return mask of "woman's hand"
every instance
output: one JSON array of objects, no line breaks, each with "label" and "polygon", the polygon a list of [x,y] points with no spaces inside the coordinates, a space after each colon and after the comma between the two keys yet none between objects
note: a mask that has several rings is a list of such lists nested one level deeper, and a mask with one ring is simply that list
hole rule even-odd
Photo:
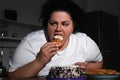
[{"label": "woman's hand", "polygon": [[49,42],[45,44],[41,47],[40,52],[38,52],[36,59],[38,62],[39,63],[43,65],[43,66],[50,61],[52,57],[56,54],[58,49],[54,42]]},{"label": "woman's hand", "polygon": [[89,64],[89,62],[79,62],[75,63],[76,66],[77,64],[80,68],[82,72],[86,72],[85,71]]},{"label": "woman's hand", "polygon": [[19,68],[14,71],[9,73],[8,76],[11,78],[20,78],[33,77],[37,76],[37,75],[39,72],[46,64],[47,63],[50,61],[51,57],[55,55],[57,50],[57,48],[55,44],[53,43],[55,42],[49,42],[45,44],[44,44],[41,48],[37,55],[36,59],[33,61],[32,61],[29,63]]},{"label": "woman's hand", "polygon": [[81,68],[82,73],[83,72],[85,72],[87,70],[100,69],[103,67],[103,61],[98,61],[100,62],[78,62],[74,64],[77,65]]}]

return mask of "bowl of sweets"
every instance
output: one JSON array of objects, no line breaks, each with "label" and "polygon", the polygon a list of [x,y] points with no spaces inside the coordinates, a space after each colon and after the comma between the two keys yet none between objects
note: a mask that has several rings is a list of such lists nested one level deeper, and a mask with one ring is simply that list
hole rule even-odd
[{"label": "bowl of sweets", "polygon": [[114,80],[120,78],[120,73],[117,71],[113,69],[97,69],[93,70],[89,70],[85,72],[86,76],[88,80],[90,79],[91,80],[91,79],[94,80]]},{"label": "bowl of sweets", "polygon": [[75,65],[71,65],[73,66],[55,66],[51,67],[49,74],[46,79],[49,80],[86,80],[86,76],[82,73],[79,67]]}]

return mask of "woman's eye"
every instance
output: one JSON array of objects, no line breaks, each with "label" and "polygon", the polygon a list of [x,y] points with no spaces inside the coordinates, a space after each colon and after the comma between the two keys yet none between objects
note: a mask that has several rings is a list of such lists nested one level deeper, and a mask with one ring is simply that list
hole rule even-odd
[{"label": "woman's eye", "polygon": [[63,23],[62,25],[66,27],[69,26],[69,23]]},{"label": "woman's eye", "polygon": [[54,22],[50,22],[50,25],[55,26],[56,26],[56,23]]}]

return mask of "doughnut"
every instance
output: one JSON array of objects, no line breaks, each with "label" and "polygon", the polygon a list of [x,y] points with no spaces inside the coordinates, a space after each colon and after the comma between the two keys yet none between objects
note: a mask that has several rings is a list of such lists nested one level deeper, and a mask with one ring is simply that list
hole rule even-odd
[{"label": "doughnut", "polygon": [[54,37],[54,41],[56,44],[56,46],[60,46],[63,40],[63,37],[60,35],[55,35]]}]

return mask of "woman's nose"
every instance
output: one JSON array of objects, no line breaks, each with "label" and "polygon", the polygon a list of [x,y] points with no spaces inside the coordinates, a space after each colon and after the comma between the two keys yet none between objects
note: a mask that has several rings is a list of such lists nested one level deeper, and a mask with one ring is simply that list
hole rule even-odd
[{"label": "woman's nose", "polygon": [[61,31],[62,30],[62,26],[61,25],[57,25],[56,30],[57,31]]}]

